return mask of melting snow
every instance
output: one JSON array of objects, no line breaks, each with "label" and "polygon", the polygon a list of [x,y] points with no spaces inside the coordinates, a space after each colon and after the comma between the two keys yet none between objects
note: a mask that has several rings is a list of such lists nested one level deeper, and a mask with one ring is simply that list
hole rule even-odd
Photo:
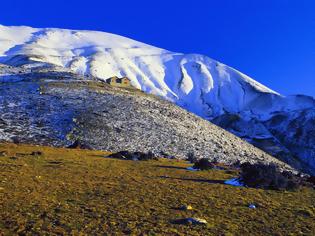
[{"label": "melting snow", "polygon": [[196,169],[192,167],[187,167],[186,170],[193,171],[199,171],[199,169]]},{"label": "melting snow", "polygon": [[240,182],[238,178],[232,178],[234,179],[227,180],[224,182],[225,184],[239,187],[244,187],[244,185]]}]

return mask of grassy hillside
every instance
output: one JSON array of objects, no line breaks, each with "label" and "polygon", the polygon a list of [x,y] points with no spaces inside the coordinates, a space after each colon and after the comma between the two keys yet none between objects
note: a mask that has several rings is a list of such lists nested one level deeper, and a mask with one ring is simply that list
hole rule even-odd
[{"label": "grassy hillside", "polygon": [[[278,191],[269,191],[228,186],[223,184],[224,180],[231,178],[237,174],[236,172],[214,170],[201,172],[191,172],[184,169],[190,164],[183,161],[171,160],[147,161],[143,162],[127,161],[104,158],[107,153],[98,151],[75,150],[10,144],[0,144],[0,234],[9,235],[22,234],[34,235],[57,234],[90,235],[105,232],[111,235],[258,235],[315,235],[315,190],[304,188],[294,192]],[[207,220],[208,225],[185,225],[173,224],[172,221],[187,217],[198,217]],[[186,203],[193,207],[193,211],[183,211],[178,208]],[[255,203],[259,208],[253,209],[248,208],[249,203]]]}]

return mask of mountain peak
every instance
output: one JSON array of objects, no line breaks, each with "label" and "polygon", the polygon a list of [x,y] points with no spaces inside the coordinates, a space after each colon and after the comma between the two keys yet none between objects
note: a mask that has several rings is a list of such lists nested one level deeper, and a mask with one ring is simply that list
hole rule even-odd
[{"label": "mountain peak", "polygon": [[[193,97],[203,94],[220,101],[223,105],[213,110],[224,110],[239,111],[248,101],[244,100],[243,87],[246,86],[259,92],[277,94],[277,93],[235,70],[203,55],[191,54],[186,55],[172,52],[129,39],[124,37],[104,32],[60,29],[52,28],[39,29],[22,26],[18,27],[12,27],[0,26],[0,62],[12,65],[23,65],[25,56],[30,57],[32,61],[42,62],[69,69],[76,73],[90,75],[105,80],[114,76],[130,78],[134,86],[146,92],[155,94],[173,101],[185,100],[185,104]],[[22,55],[23,59],[16,61],[16,57]],[[233,91],[234,97],[230,99],[231,91]],[[201,111],[197,114],[202,115]]]}]

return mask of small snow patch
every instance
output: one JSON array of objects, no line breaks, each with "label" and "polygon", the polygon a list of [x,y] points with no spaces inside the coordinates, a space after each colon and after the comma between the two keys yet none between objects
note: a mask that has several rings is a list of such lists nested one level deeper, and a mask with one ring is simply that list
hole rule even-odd
[{"label": "small snow patch", "polygon": [[224,182],[225,184],[239,187],[244,187],[244,185],[240,182],[239,178],[232,178],[234,179],[227,180]]},{"label": "small snow patch", "polygon": [[196,169],[193,167],[187,167],[186,170],[193,171],[199,171],[201,169]]}]

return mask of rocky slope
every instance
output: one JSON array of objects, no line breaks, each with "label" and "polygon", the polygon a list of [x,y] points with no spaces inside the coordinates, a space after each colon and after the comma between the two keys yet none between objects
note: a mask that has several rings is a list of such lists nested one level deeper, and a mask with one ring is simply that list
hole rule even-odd
[{"label": "rocky slope", "polygon": [[[175,53],[119,36],[102,32],[55,29],[38,29],[27,27],[12,27],[0,26],[0,62],[13,68],[4,67],[0,71],[0,82],[16,82],[34,76],[38,78],[42,75],[49,76],[45,70],[61,78],[74,75],[87,79],[95,78],[103,80],[113,76],[127,76],[135,87],[147,93],[158,95],[203,118],[213,122],[275,156],[293,165],[300,165],[308,172],[315,173],[315,161],[314,124],[315,102],[314,98],[302,95],[285,97],[255,81],[242,73],[221,63],[201,55]],[[42,72],[38,73],[38,67]]]},{"label": "rocky slope", "polygon": [[185,158],[189,152],[193,152],[197,157],[205,157],[228,163],[234,162],[238,160],[254,162],[259,161],[280,163],[284,167],[279,161],[226,131],[195,115],[184,110],[172,103],[144,93],[139,90],[114,88],[104,83],[89,81],[70,76],[62,80],[58,77],[46,79],[27,79],[23,81],[12,83],[3,83],[0,87],[0,140],[49,145],[62,147],[67,146],[78,140],[82,144],[97,149],[112,151],[128,150],[141,151],[152,151],[160,155],[173,155],[179,158]]}]

